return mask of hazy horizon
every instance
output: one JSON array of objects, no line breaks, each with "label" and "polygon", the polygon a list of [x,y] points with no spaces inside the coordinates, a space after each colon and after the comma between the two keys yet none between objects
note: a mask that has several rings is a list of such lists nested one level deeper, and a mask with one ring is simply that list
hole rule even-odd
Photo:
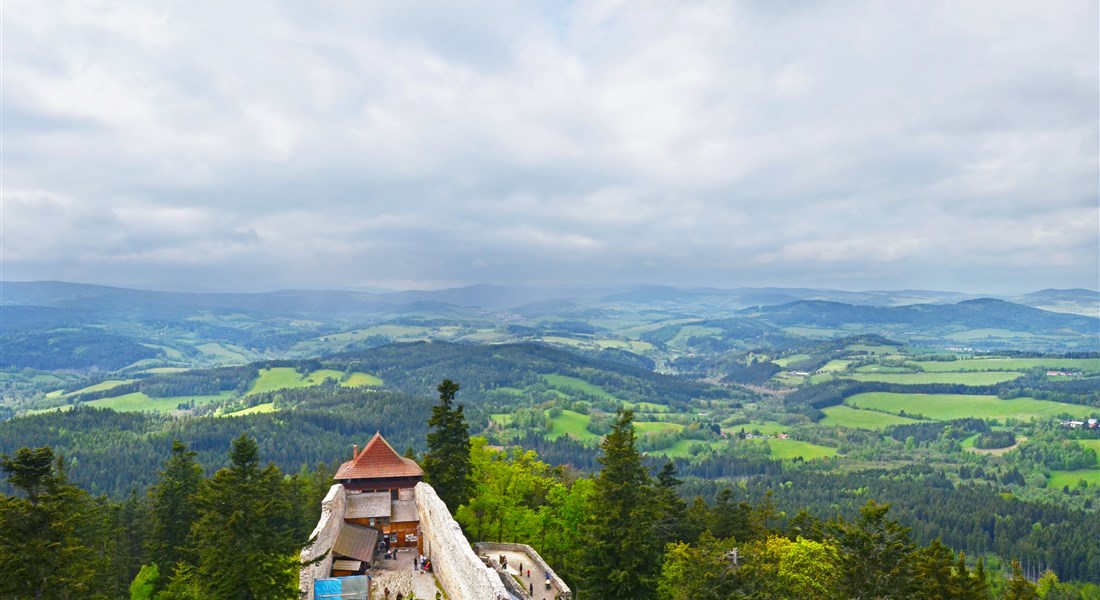
[{"label": "hazy horizon", "polygon": [[1100,290],[1100,15],[1096,2],[752,3],[670,4],[492,2],[460,7],[434,3],[305,6],[291,2],[89,4],[15,0],[4,6],[3,187],[0,197],[0,280],[54,280],[168,291],[249,292],[291,289],[434,290],[474,285],[539,286],[803,287],[853,291],[914,289],[1011,296],[1051,288]]}]

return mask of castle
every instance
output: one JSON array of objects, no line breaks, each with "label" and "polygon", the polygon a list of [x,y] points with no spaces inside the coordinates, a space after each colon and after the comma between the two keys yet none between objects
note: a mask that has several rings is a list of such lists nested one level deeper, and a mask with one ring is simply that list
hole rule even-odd
[{"label": "castle", "polygon": [[[333,479],[337,480],[323,500],[321,517],[311,536],[311,543],[301,551],[300,594],[307,599],[383,597],[379,591],[371,592],[376,580],[392,581],[384,577],[395,570],[395,565],[410,564],[401,573],[414,573],[418,565],[412,564],[422,556],[430,563],[431,575],[416,574],[411,580],[423,589],[425,585],[444,592],[450,600],[528,600],[535,583],[523,586],[524,580],[516,576],[515,562],[526,560],[539,576],[541,591],[548,591],[561,600],[572,597],[568,589],[531,547],[515,544],[480,544],[478,548],[518,556],[511,568],[476,555],[446,505],[431,486],[423,482],[423,471],[416,462],[398,455],[380,434],[376,433],[362,450],[354,446],[351,460],[342,464]],[[405,556],[405,563],[397,561],[399,556]],[[545,589],[541,579],[545,571]]]}]

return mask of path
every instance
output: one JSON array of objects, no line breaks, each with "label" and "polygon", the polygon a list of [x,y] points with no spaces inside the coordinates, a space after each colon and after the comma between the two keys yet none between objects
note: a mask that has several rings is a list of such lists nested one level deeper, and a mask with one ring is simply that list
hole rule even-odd
[{"label": "path", "polygon": [[400,591],[406,598],[411,590],[419,600],[434,600],[436,592],[440,590],[433,574],[413,569],[413,562],[416,556],[416,548],[399,548],[396,559],[381,559],[381,553],[377,554],[371,574],[373,578],[371,599],[385,600],[384,591],[387,587],[391,590],[390,600],[394,600]]}]

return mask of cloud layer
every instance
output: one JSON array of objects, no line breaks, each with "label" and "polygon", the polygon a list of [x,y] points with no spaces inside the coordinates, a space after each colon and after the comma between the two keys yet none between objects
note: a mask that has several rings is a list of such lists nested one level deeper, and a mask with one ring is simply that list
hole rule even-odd
[{"label": "cloud layer", "polygon": [[292,287],[436,287],[477,283],[645,282],[723,286],[780,285],[857,289],[913,287],[1013,293],[1048,287],[1100,287],[1100,43],[1096,2],[918,2],[483,3],[474,8],[446,3],[154,2],[15,2],[5,3],[3,257],[5,279],[58,279],[175,289],[265,290]]}]

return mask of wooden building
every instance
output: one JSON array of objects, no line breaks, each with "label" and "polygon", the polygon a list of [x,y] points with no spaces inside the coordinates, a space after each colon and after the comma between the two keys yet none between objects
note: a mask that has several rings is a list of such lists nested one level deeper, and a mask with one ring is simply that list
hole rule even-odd
[{"label": "wooden building", "polygon": [[418,531],[419,519],[416,506],[414,486],[423,479],[423,471],[415,461],[400,456],[384,439],[380,433],[376,433],[360,453],[357,445],[353,450],[353,459],[340,465],[334,478],[347,489],[347,511],[344,518],[347,523],[375,528],[388,536],[392,544],[400,546],[418,546]]}]

